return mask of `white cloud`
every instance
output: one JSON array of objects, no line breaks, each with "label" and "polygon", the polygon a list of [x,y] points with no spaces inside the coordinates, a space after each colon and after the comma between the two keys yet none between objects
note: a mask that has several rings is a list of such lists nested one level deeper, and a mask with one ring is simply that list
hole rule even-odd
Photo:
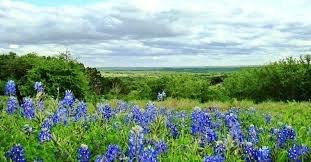
[{"label": "white cloud", "polygon": [[68,49],[84,63],[91,66],[187,66],[261,64],[285,56],[296,56],[310,52],[311,26],[311,2],[306,0],[277,0],[273,1],[267,0],[254,1],[242,0],[218,0],[208,1],[204,0],[188,1],[166,0],[152,0],[148,1],[140,0],[110,0],[82,6],[69,5],[57,7],[43,6],[8,0],[0,0],[0,52],[14,51],[20,54],[31,52],[36,52],[42,55],[52,55]]}]

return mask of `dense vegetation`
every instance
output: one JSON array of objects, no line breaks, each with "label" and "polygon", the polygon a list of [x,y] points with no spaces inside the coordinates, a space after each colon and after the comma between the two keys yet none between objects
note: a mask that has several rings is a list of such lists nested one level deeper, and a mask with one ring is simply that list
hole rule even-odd
[{"label": "dense vegetation", "polygon": [[[123,161],[197,161],[212,162],[235,161],[255,161],[260,162],[281,161],[310,161],[311,133],[310,121],[311,107],[310,102],[291,102],[287,100],[310,101],[310,56],[304,56],[299,59],[289,58],[261,67],[252,67],[231,73],[150,72],[144,74],[132,72],[102,73],[94,68],[89,68],[71,58],[67,52],[55,57],[42,57],[35,54],[21,56],[11,53],[0,56],[0,74],[1,88],[4,92],[0,98],[0,161],[10,160],[15,161],[78,161],[83,162],[94,161],[98,162]],[[147,100],[156,100],[157,93],[163,91],[170,98],[146,105]],[[130,100],[129,102],[114,100],[114,98]],[[275,100],[284,102],[266,101],[264,100]]]},{"label": "dense vegetation", "polygon": [[252,99],[257,101],[270,100],[284,100],[282,101],[291,100],[301,101],[303,100],[307,101],[311,99],[311,55],[307,55],[300,57],[300,59],[295,59],[290,57],[268,65],[258,68],[243,70],[239,72],[235,73],[226,79],[224,83],[226,89],[230,97],[234,97],[240,99],[246,99],[244,98]]},{"label": "dense vegetation", "polygon": [[[35,98],[24,98],[22,105],[18,105],[15,96],[14,82],[9,81],[6,87],[6,94],[10,97],[0,97],[0,161],[10,160],[17,161],[76,161],[83,162],[94,161],[98,162],[127,161],[153,162],[160,161],[195,161],[212,162],[235,161],[249,161],[266,162],[275,161],[279,162],[288,161],[310,161],[311,133],[310,123],[311,103],[263,103],[258,105],[259,109],[236,106],[248,105],[248,102],[234,102],[220,107],[213,105],[207,108],[198,108],[190,109],[185,107],[177,109],[171,108],[165,108],[170,100],[162,101],[155,104],[149,102],[144,108],[140,108],[134,103],[129,103],[120,101],[102,102],[96,105],[76,100],[73,93],[66,91],[64,97],[57,100],[45,96],[44,90],[46,86],[36,81],[34,88],[37,94]],[[182,105],[187,105],[187,102],[178,101]],[[229,106],[237,107],[229,110]],[[161,104],[161,108],[156,106]]]},{"label": "dense vegetation", "polygon": [[75,93],[77,98],[84,99],[95,102],[101,98],[110,99],[137,100],[145,99],[148,100],[157,100],[157,92],[165,91],[168,97],[177,99],[184,98],[192,99],[204,102],[216,100],[221,101],[231,100],[235,98],[239,100],[248,99],[260,102],[268,100],[283,101],[309,101],[311,96],[311,76],[310,55],[303,56],[298,59],[292,58],[288,58],[266,65],[258,67],[251,67],[238,69],[235,67],[225,72],[220,72],[227,68],[212,69],[219,72],[202,73],[205,70],[212,70],[202,68],[195,72],[180,72],[183,71],[195,70],[191,68],[181,68],[181,70],[175,70],[178,68],[170,68],[169,71],[164,72],[165,68],[160,68],[155,71],[149,71],[149,68],[137,69],[133,71],[125,71],[125,69],[108,69],[108,71],[99,71],[98,69],[86,67],[76,60],[72,59],[67,52],[55,57],[42,57],[35,54],[30,54],[22,56],[18,56],[13,53],[4,55],[0,55],[0,88],[3,89],[4,84],[7,80],[12,79],[19,85],[18,89],[22,96],[31,96],[35,94],[32,88],[32,83],[38,80],[42,81],[44,85],[49,85],[45,92],[55,98],[67,89],[71,89]]}]

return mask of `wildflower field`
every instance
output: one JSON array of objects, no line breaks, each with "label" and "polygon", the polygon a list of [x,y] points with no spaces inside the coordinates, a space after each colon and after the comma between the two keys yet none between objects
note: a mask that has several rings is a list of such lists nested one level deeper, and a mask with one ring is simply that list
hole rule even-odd
[{"label": "wildflower field", "polygon": [[75,99],[74,95],[69,89],[64,93],[64,97],[53,99],[44,93],[44,85],[40,82],[34,83],[34,88],[37,93],[34,97],[25,97],[22,101],[18,101],[14,81],[7,81],[5,88],[5,96],[0,98],[0,161],[79,161],[83,162],[92,161],[100,162],[119,161],[136,161],[143,162],[166,161],[170,162],[177,161],[202,161],[206,162],[237,161],[256,161],[260,162],[279,161],[300,161],[307,162],[311,161],[311,108],[310,103],[272,103],[264,105],[243,106],[221,105],[213,104],[196,107],[183,106],[179,105],[175,108],[166,101],[153,102],[145,102],[143,107],[141,102],[105,101],[96,104],[88,103]]}]

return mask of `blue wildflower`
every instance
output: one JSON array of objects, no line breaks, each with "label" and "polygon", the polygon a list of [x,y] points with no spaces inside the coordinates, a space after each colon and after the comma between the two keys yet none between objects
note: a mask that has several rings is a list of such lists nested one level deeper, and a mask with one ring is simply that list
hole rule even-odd
[{"label": "blue wildflower", "polygon": [[43,111],[44,109],[44,102],[41,100],[40,99],[37,103],[37,106],[39,111]]},{"label": "blue wildflower", "polygon": [[211,126],[211,119],[208,113],[203,111],[199,108],[194,108],[196,109],[192,111],[191,116],[191,134],[194,135],[202,133],[206,130],[207,126],[209,129]]},{"label": "blue wildflower", "polygon": [[137,161],[142,162],[157,162],[157,155],[154,149],[153,148],[149,148],[145,150],[144,150],[140,156],[139,155],[139,160]]},{"label": "blue wildflower", "polygon": [[111,162],[117,159],[117,158],[120,154],[121,151],[119,150],[121,150],[119,146],[117,145],[109,145],[107,150],[105,154],[104,153],[105,162]]},{"label": "blue wildflower", "polygon": [[223,157],[219,155],[214,155],[216,156],[207,156],[203,158],[203,162],[223,162],[224,161],[224,157]]},{"label": "blue wildflower", "polygon": [[297,162],[301,161],[299,159],[300,157],[309,152],[309,149],[305,146],[300,146],[294,145],[293,147],[288,150],[288,158],[291,160],[293,160]]},{"label": "blue wildflower", "polygon": [[257,152],[257,151],[251,142],[246,142],[244,146],[244,149],[245,159],[247,162],[256,160]]},{"label": "blue wildflower", "polygon": [[34,87],[34,89],[38,92],[36,93],[41,93],[39,92],[43,93],[44,89],[42,82],[37,82],[39,81],[35,82]]},{"label": "blue wildflower", "polygon": [[250,125],[250,127],[248,129],[248,141],[254,144],[258,143],[259,138],[258,137],[258,133],[256,127],[254,125]]},{"label": "blue wildflower", "polygon": [[263,147],[261,148],[257,151],[256,160],[259,162],[271,162],[272,160],[271,161],[270,149],[267,147]]},{"label": "blue wildflower", "polygon": [[63,100],[61,101],[62,105],[70,107],[73,107],[74,101],[74,96],[72,92],[70,91],[72,90],[66,90],[65,93]]},{"label": "blue wildflower", "polygon": [[38,139],[40,143],[47,142],[45,141],[50,141],[51,139],[51,135],[49,129],[45,128],[41,128],[38,135]]},{"label": "blue wildflower", "polygon": [[100,104],[97,105],[97,110],[104,119],[109,120],[112,116],[112,110],[109,104],[104,104],[106,105]]},{"label": "blue wildflower", "polygon": [[272,119],[271,115],[267,114],[265,114],[264,117],[265,123],[267,123],[267,124],[271,122],[271,117]]},{"label": "blue wildflower", "polygon": [[60,106],[54,113],[52,117],[53,121],[53,124],[56,124],[61,123],[66,124],[67,122],[67,120],[68,112],[66,108],[62,106]]},{"label": "blue wildflower", "polygon": [[43,129],[43,128],[50,129],[52,127],[53,123],[53,117],[51,116],[47,116],[49,117],[45,118],[41,124],[40,128]]},{"label": "blue wildflower", "polygon": [[10,159],[14,162],[26,162],[24,152],[24,148],[19,144],[15,144],[11,149],[11,150],[5,153],[6,158]]},{"label": "blue wildflower", "polygon": [[82,101],[80,103],[79,101],[76,111],[76,113],[74,117],[75,121],[76,121],[84,117],[86,117],[87,113],[87,108],[86,104]]},{"label": "blue wildflower", "polygon": [[211,143],[217,140],[217,136],[215,132],[210,128],[206,128],[203,133],[202,133],[200,137],[201,137],[201,138],[200,142],[201,146],[205,146],[203,145]]},{"label": "blue wildflower", "polygon": [[296,134],[292,127],[290,126],[285,126],[276,133],[277,137],[277,145],[278,147],[282,147],[287,141],[291,139],[295,139]]},{"label": "blue wildflower", "polygon": [[128,158],[129,156],[130,160],[134,160],[136,158],[137,161],[139,157],[142,153],[144,148],[143,141],[144,139],[143,128],[137,125],[138,126],[133,127],[131,131],[130,131],[128,143]]},{"label": "blue wildflower", "polygon": [[221,141],[216,141],[216,144],[214,148],[214,153],[215,155],[219,155],[223,156],[225,153],[226,149],[224,143]]},{"label": "blue wildflower", "polygon": [[171,136],[175,139],[178,137],[179,133],[177,128],[175,124],[170,121],[169,121],[166,126],[169,130]]},{"label": "blue wildflower", "polygon": [[32,101],[32,99],[28,98],[24,98],[23,101],[22,106],[21,104],[22,110],[22,116],[23,116],[28,119],[33,119],[35,116],[35,110],[34,105]]},{"label": "blue wildflower", "polygon": [[167,144],[163,141],[158,141],[155,145],[155,152],[157,155],[162,153],[166,152],[168,148]]},{"label": "blue wildflower", "polygon": [[90,152],[87,145],[83,144],[81,144],[80,148],[78,150],[78,154],[77,158],[79,162],[89,162],[90,160]]},{"label": "blue wildflower", "polygon": [[18,106],[18,103],[15,97],[14,96],[10,96],[7,102],[7,109],[6,110],[8,114],[13,114],[16,110]]},{"label": "blue wildflower", "polygon": [[9,80],[6,84],[5,86],[4,93],[6,95],[11,95],[15,96],[16,94],[16,86],[14,81],[13,80]]}]

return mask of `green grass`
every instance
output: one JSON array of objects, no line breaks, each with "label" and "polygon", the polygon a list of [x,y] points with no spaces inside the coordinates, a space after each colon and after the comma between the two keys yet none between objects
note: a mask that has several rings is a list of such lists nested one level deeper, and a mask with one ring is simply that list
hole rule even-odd
[{"label": "green grass", "polygon": [[[40,124],[45,117],[54,111],[58,101],[48,99],[45,103],[46,107],[44,113],[37,113],[36,120],[29,120],[25,119],[18,114],[12,115],[8,115],[5,111],[5,103],[6,99],[2,97],[0,100],[0,117],[0,161],[5,161],[4,153],[14,144],[19,143],[24,147],[27,161],[32,161],[38,158],[48,161],[75,161],[77,150],[81,144],[87,144],[91,152],[91,159],[94,160],[95,156],[106,151],[108,144],[118,144],[124,153],[127,151],[127,142],[130,129],[136,124],[125,122],[125,113],[119,114],[108,121],[98,120],[95,122],[70,122],[66,125],[58,125],[51,129],[53,140],[42,144],[39,143],[37,138]],[[311,102],[265,102],[256,104],[251,101],[245,101],[211,102],[203,103],[193,100],[183,99],[181,100],[171,99],[161,102],[155,102],[157,107],[165,107],[171,110],[177,110],[189,112],[196,106],[203,108],[212,107],[210,106],[219,107],[220,111],[225,111],[232,107],[240,108],[242,112],[239,117],[244,134],[251,123],[264,130],[264,133],[260,134],[260,141],[258,146],[268,146],[273,149],[274,140],[270,139],[269,132],[271,128],[279,127],[284,124],[289,124],[296,130],[297,136],[297,140],[293,142],[311,147],[311,130],[310,126],[311,120]],[[173,139],[165,127],[165,120],[160,115],[153,123],[150,127],[150,133],[145,136],[149,139],[164,140],[168,145],[168,151],[160,156],[159,161],[201,161],[203,157],[212,153],[212,146],[207,146],[203,149],[199,147],[198,140],[189,134],[189,118],[186,123],[188,125],[184,127],[179,126],[180,135],[178,139]],[[227,139],[229,148],[226,154],[226,161],[243,161],[239,148],[229,146],[231,139],[227,137],[228,129],[222,129],[218,132],[219,139]],[[287,149],[292,143],[291,141],[286,148],[278,149],[274,148],[272,156],[274,161],[286,161],[287,155]],[[273,117],[270,124],[265,124],[262,113],[270,113]],[[129,102],[132,105],[138,105],[143,108],[148,101],[139,100]],[[21,130],[26,123],[34,130],[27,134]],[[95,112],[95,106],[88,102],[88,112],[91,114]],[[257,111],[254,113],[249,113],[249,107],[255,107]],[[113,108],[118,101],[115,100],[108,101]],[[307,161],[311,158],[309,153],[304,160]],[[180,118],[175,120],[180,123]]]}]

